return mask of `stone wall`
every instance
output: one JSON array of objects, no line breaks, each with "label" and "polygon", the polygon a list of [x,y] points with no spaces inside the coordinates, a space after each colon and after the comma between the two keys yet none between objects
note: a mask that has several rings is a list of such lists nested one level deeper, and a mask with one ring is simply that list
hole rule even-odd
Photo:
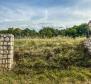
[{"label": "stone wall", "polygon": [[13,62],[13,58],[14,52],[13,54],[14,46],[14,36],[11,34],[5,34],[7,35],[1,34],[0,37],[0,69],[6,69],[10,70],[12,68]]}]

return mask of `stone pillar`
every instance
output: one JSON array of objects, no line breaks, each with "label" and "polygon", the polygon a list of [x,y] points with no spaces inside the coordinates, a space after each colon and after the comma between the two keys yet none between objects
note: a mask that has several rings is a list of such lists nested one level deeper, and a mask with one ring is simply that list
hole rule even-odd
[{"label": "stone pillar", "polygon": [[4,34],[6,35],[2,34],[0,36],[0,69],[4,69],[3,70],[5,69],[10,70],[12,67],[13,63],[13,59],[14,51],[13,53],[14,47],[14,36],[11,34]]},{"label": "stone pillar", "polygon": [[87,36],[89,38],[91,35],[91,19],[88,23],[88,28],[89,26]]}]

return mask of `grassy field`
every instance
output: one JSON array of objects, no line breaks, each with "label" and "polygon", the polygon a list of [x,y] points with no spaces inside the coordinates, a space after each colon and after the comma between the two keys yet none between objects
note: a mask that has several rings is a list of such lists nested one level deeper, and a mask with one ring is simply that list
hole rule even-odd
[{"label": "grassy field", "polygon": [[91,84],[91,71],[90,67],[91,65],[91,57],[87,54],[86,50],[83,45],[84,40],[86,40],[87,39],[83,37],[75,38],[75,39],[67,37],[54,37],[56,38],[47,39],[49,38],[42,39],[36,38],[32,39],[26,38],[28,39],[15,39],[14,63],[14,67],[12,70],[12,71],[5,72],[1,72],[0,75],[0,84],[83,84]]}]

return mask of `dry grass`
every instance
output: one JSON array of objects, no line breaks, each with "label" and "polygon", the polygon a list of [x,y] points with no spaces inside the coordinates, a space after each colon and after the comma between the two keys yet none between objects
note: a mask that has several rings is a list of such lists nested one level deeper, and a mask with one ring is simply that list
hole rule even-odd
[{"label": "dry grass", "polygon": [[[84,49],[82,45],[83,41],[87,39],[83,37],[75,38],[75,39],[67,37],[54,37],[56,38],[52,38],[48,39],[49,38],[42,39],[38,38],[30,39],[29,38],[23,39],[15,39],[15,56],[18,64],[16,66],[12,71],[6,73],[0,73],[0,84],[89,84],[91,83],[90,78],[91,80],[91,72],[90,68],[83,67],[84,63],[86,66],[88,59],[85,60],[83,59],[85,55],[84,54]],[[22,60],[18,60],[18,58],[23,58]],[[66,66],[68,67],[65,67]]]}]

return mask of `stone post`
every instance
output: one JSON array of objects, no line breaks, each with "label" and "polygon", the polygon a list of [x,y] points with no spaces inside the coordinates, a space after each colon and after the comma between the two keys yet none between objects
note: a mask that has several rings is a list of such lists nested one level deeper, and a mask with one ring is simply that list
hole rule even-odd
[{"label": "stone post", "polygon": [[88,27],[89,27],[87,35],[88,39],[91,35],[91,19],[88,23]]},{"label": "stone post", "polygon": [[4,69],[10,70],[12,67],[13,63],[13,59],[14,51],[13,53],[14,49],[14,36],[11,34],[1,34],[0,37],[0,69],[6,70]]}]

